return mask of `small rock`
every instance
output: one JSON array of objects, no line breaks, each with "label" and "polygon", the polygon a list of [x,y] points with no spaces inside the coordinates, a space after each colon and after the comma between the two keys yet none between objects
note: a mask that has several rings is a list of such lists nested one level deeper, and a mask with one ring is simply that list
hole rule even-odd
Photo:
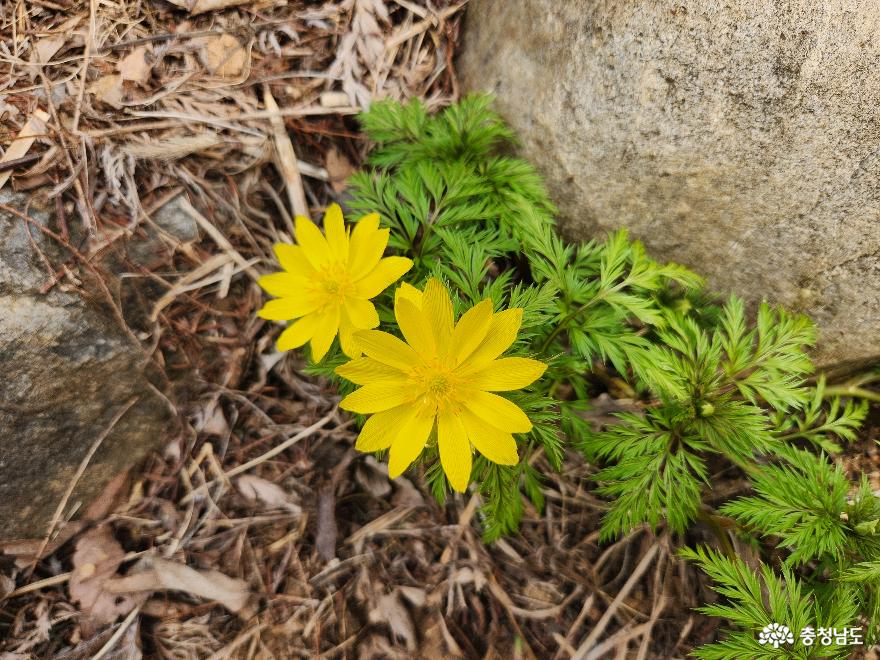
[{"label": "small rock", "polygon": [[[50,279],[50,273],[33,249],[20,217],[0,211],[0,369],[4,375],[0,382],[0,539],[42,538],[75,472],[97,437],[108,429],[114,416],[133,396],[139,399],[114,426],[95,453],[69,501],[65,516],[78,503],[85,503],[100,492],[107,482],[128,466],[139,462],[152,448],[166,440],[172,415],[162,398],[150,388],[142,351],[104,308],[56,285],[45,295],[40,290]],[[42,225],[48,221],[47,215],[34,207],[27,209],[27,197],[0,190],[0,202],[27,213]],[[70,257],[32,226],[32,239],[55,267]]]},{"label": "small rock", "polygon": [[137,264],[148,268],[161,264],[170,254],[174,248],[175,243],[186,243],[198,240],[200,235],[198,226],[190,214],[185,211],[182,205],[183,196],[179,195],[164,204],[150,215],[154,224],[145,223],[141,226],[147,234],[146,238],[135,238],[130,241],[127,248],[129,259]]}]

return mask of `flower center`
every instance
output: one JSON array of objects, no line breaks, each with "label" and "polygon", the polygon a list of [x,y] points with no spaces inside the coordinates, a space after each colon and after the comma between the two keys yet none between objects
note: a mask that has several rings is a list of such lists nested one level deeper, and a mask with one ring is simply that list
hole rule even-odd
[{"label": "flower center", "polygon": [[351,281],[345,264],[338,262],[332,262],[318,272],[316,279],[315,293],[323,300],[324,304],[334,304],[341,305],[345,299],[350,295],[354,287]]},{"label": "flower center", "polygon": [[426,404],[436,409],[441,410],[458,407],[457,389],[460,383],[459,379],[446,364],[436,358],[415,368],[412,373],[413,389]]},{"label": "flower center", "polygon": [[448,378],[443,374],[432,376],[427,383],[427,390],[430,395],[436,397],[444,397],[451,389],[451,385]]}]

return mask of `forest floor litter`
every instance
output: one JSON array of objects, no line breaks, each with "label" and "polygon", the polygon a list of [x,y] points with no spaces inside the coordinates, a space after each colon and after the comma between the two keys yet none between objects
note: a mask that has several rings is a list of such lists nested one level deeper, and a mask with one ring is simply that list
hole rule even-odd
[{"label": "forest floor litter", "polygon": [[[273,268],[272,243],[291,240],[295,213],[317,218],[327,203],[346,200],[345,179],[360,166],[368,149],[354,116],[374,98],[419,99],[439,110],[459,97],[453,58],[466,1],[350,0],[329,3],[231,0],[13,0],[0,5],[3,126],[0,182],[39,198],[54,208],[53,230],[99,268],[110,253],[125,263],[125,275],[109,287],[111,304],[161,372],[179,423],[141,474],[121,474],[69,524],[70,505],[44,540],[5,547],[0,559],[0,660],[99,658],[543,658],[680,657],[713,638],[718,623],[692,610],[714,598],[700,572],[675,557],[676,540],[641,529],[614,543],[599,545],[597,526],[606,504],[590,492],[591,467],[572,451],[563,471],[545,484],[546,509],[526,511],[521,532],[486,546],[480,538],[478,495],[456,496],[441,508],[415,475],[389,482],[385,466],[353,449],[356,430],[327,383],[304,374],[301,355],[274,352],[278,328],[255,316],[262,295],[254,279]],[[875,413],[843,462],[880,482],[879,419]],[[639,408],[609,381],[598,384],[591,419],[598,428],[615,411]],[[83,264],[75,260],[47,271],[47,285],[80,290]],[[713,476],[719,493],[737,490],[736,478],[724,473]]]}]

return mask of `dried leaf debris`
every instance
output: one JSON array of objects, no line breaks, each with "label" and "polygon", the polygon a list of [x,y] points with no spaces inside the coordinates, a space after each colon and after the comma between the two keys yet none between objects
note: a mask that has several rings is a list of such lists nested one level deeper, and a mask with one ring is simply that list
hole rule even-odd
[{"label": "dried leaf debris", "polygon": [[[83,272],[108,279],[102,292],[163,374],[182,429],[135,479],[108,485],[105,509],[61,530],[38,558],[39,544],[6,545],[0,562],[0,658],[249,658],[571,657],[585,644],[619,656],[637,649],[640,657],[679,657],[712,634],[715,625],[689,612],[707,595],[696,573],[670,558],[668,543],[641,532],[603,548],[593,531],[603,506],[584,488],[584,464],[577,456],[545,491],[546,509],[527,512],[522,534],[485,547],[478,536],[479,500],[452,499],[443,507],[407,477],[389,482],[383,464],[351,452],[355,429],[335,408],[335,394],[324,382],[304,375],[298,356],[273,353],[277,330],[254,316],[262,295],[252,280],[272,267],[271,243],[292,238],[293,214],[344,200],[345,182],[367,150],[352,116],[378,97],[420,97],[430,109],[442,107],[459,96],[452,59],[465,2],[417,0],[343,0],[336,2],[257,0],[11,0],[0,4],[0,149],[0,182],[32,193],[35,202],[54,208],[53,235],[77,247],[76,258],[47,268],[47,287],[84,290]],[[655,558],[640,580],[628,580],[649,552]],[[595,641],[589,634],[600,621],[605,632]]]},{"label": "dried leaf debris", "polygon": [[136,606],[131,599],[124,597],[117,598],[117,594],[107,589],[106,584],[116,573],[126,553],[105,525],[89,531],[78,539],[72,561],[73,569],[69,585],[70,597],[90,620],[91,624],[98,626],[114,622],[118,617],[126,615]]}]

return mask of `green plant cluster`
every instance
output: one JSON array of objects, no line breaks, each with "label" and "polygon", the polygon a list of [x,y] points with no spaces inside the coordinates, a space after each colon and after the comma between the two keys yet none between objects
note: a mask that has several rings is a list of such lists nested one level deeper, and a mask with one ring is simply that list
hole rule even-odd
[{"label": "green plant cluster", "polygon": [[[814,328],[808,318],[762,304],[752,324],[737,297],[719,306],[703,291],[701,278],[682,266],[655,262],[623,231],[579,244],[565,242],[556,231],[553,208],[539,175],[525,162],[507,153],[514,139],[485,96],[473,96],[433,116],[419,103],[377,102],[360,120],[374,146],[367,169],[352,178],[350,208],[357,213],[378,212],[391,232],[390,247],[415,261],[407,280],[417,285],[434,276],[449,284],[458,312],[488,297],[498,307],[523,307],[523,329],[510,354],[536,358],[550,365],[543,379],[512,398],[536,423],[520,448],[521,462],[513,468],[476,458],[472,478],[482,498],[481,520],[487,542],[517,529],[526,498],[538,509],[543,505],[542,482],[549,477],[535,469],[541,453],[555,470],[561,468],[566,446],[575,448],[600,469],[588,479],[609,502],[600,533],[607,540],[643,525],[668,529],[684,541],[697,519],[718,532],[722,553],[700,547],[683,552],[711,576],[730,605],[713,605],[704,611],[728,619],[733,624],[722,641],[698,651],[705,658],[779,657],[756,641],[756,631],[773,620],[791,627],[869,623],[868,639],[876,637],[880,611],[880,503],[865,483],[853,485],[833,459],[864,419],[867,406],[826,394],[824,380],[808,381],[813,367],[805,351],[814,340]],[[582,415],[599,382],[612,368],[643,407],[643,412],[621,414],[617,422],[596,434]],[[710,507],[714,475],[724,470],[739,471],[750,484],[752,494]],[[442,503],[448,489],[435,449],[428,447],[421,458],[430,487]],[[757,572],[736,557],[727,530],[732,530],[764,558]],[[848,649],[815,646],[801,649],[791,657],[831,657]],[[383,325],[394,327],[391,294],[378,300]],[[314,368],[329,378],[342,356]]]}]

